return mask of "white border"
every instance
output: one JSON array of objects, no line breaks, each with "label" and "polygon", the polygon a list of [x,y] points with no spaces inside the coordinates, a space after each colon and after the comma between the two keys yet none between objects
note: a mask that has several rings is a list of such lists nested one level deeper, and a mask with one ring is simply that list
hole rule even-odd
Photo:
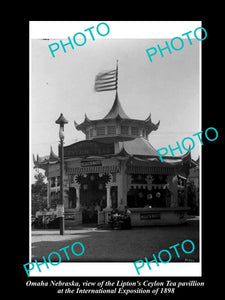
[{"label": "white border", "polygon": [[88,276],[93,277],[101,276],[120,277],[155,277],[157,276],[162,277],[164,276],[173,277],[177,276],[182,277],[201,277],[201,263],[159,263],[159,267],[154,263],[151,264],[151,271],[148,267],[146,263],[143,268],[139,269],[140,275],[138,275],[133,263],[132,262],[124,263],[119,263],[115,262],[109,263],[61,263],[57,266],[53,266],[49,264],[49,269],[44,265],[40,265],[41,272],[36,268],[29,273],[31,277],[35,276],[40,277],[62,277],[60,276],[66,277],[75,276],[80,277],[84,277]]},{"label": "white border", "polygon": [[[200,145],[199,152],[199,255],[200,253],[199,257],[201,265],[202,265],[202,148]],[[199,110],[200,114],[199,123],[199,131],[203,130],[202,129],[202,45],[200,42],[199,48],[200,46],[199,57],[199,98],[200,96],[199,103]]]},{"label": "white border", "polygon": [[32,55],[31,50],[31,37],[29,34],[29,155],[30,153],[29,158],[29,261],[31,261],[31,239],[32,229],[31,224],[32,208],[32,200],[31,202],[32,197],[31,193],[32,175],[33,172],[32,167],[33,163],[32,162],[33,158],[32,153],[31,139],[32,125],[32,121],[31,123],[32,117],[31,115],[32,111],[32,107],[31,109],[32,104],[31,85],[31,59]]},{"label": "white border", "polygon": [[[125,38],[139,39],[148,38],[172,38],[180,35],[201,26],[201,21],[113,21],[102,20],[98,21],[30,21],[30,38],[35,39],[41,39],[45,38],[58,39],[66,38],[69,36],[72,38],[75,33],[79,32],[85,33],[86,37],[88,39],[92,39],[89,33],[83,31],[86,29],[94,26],[93,32],[95,39],[104,38],[104,39]],[[97,25],[102,22],[107,23],[110,29],[110,33],[106,36],[102,37],[96,33],[96,29]],[[183,38],[188,38],[184,36]]]}]

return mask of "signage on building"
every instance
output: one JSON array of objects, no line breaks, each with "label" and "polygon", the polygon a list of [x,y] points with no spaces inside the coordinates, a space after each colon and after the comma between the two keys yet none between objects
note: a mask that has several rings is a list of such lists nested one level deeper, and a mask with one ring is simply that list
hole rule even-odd
[{"label": "signage on building", "polygon": [[[71,145],[67,146],[64,147],[64,157],[66,158],[75,157],[79,157],[96,156],[101,155],[114,154],[114,145],[113,143],[109,143],[109,144],[86,140],[87,141],[83,141],[75,143]],[[59,149],[59,156],[60,154],[60,147]]]},{"label": "signage on building", "polygon": [[74,212],[69,213],[71,212],[65,212],[64,215],[64,219],[67,220],[75,220],[75,216]]},{"label": "signage on building", "polygon": [[91,160],[89,161],[81,161],[81,167],[98,166],[102,166],[102,162],[99,160]]},{"label": "signage on building", "polygon": [[140,219],[143,220],[156,219],[160,219],[160,214],[158,213],[141,213],[140,215]]}]

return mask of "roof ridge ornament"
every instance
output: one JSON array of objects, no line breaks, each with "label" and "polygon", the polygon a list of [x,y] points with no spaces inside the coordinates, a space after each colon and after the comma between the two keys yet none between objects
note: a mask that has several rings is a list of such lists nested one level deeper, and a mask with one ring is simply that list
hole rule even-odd
[{"label": "roof ridge ornament", "polygon": [[150,120],[151,122],[151,112],[148,117],[147,117],[145,121],[146,121],[146,122]]},{"label": "roof ridge ornament", "polygon": [[84,117],[84,121],[91,121],[88,117],[86,113],[85,113]]}]

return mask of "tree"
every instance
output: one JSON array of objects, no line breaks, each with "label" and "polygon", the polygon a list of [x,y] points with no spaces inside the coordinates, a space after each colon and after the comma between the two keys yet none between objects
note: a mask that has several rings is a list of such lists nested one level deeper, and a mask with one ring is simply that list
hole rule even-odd
[{"label": "tree", "polygon": [[36,214],[34,213],[40,208],[46,208],[47,206],[47,185],[44,181],[46,177],[45,176],[45,175],[39,172],[38,172],[34,175],[35,181],[36,179],[35,183],[33,183],[31,188],[32,200],[32,214]]}]

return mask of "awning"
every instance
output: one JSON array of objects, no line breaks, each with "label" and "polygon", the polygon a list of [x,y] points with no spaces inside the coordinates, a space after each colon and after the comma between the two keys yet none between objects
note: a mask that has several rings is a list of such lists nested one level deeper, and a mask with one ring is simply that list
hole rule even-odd
[{"label": "awning", "polygon": [[111,166],[90,166],[86,167],[68,168],[67,171],[68,175],[77,175],[81,174],[96,173],[103,173],[101,174],[107,173],[111,173],[120,172],[120,170],[119,166],[113,165]]}]

